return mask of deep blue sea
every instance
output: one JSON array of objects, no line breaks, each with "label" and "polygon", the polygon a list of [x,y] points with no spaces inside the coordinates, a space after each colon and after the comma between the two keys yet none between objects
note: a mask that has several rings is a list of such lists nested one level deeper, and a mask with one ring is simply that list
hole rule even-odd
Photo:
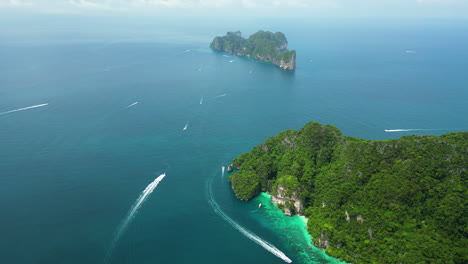
[{"label": "deep blue sea", "polygon": [[[235,157],[283,130],[298,129],[310,121],[335,125],[346,135],[368,139],[389,139],[411,134],[441,135],[448,132],[468,130],[468,21],[449,21],[445,20],[332,22],[318,21],[279,23],[273,21],[240,25],[236,28],[220,25],[186,29],[182,23],[168,29],[143,23],[132,32],[131,28],[108,32],[103,25],[85,30],[57,27],[50,34],[46,26],[31,25],[35,30],[11,33],[0,27],[0,173],[0,263],[244,263],[285,263],[255,240],[266,241],[288,256],[295,263],[337,263],[318,249],[308,249],[296,218],[290,220],[262,210],[273,210],[271,206],[257,211],[258,200],[243,202],[236,199],[222,170]],[[290,49],[297,49],[297,71],[291,72],[282,70],[272,65],[213,51],[207,48],[213,37],[237,28],[249,35],[259,29],[285,32]],[[163,172],[167,174],[157,185],[153,183]]]}]

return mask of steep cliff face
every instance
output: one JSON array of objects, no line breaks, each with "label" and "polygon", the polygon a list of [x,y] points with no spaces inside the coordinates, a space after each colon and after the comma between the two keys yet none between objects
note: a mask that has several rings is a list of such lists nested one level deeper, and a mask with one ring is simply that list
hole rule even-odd
[{"label": "steep cliff face", "polygon": [[277,204],[279,208],[283,210],[285,214],[289,216],[297,214],[301,214],[302,215],[304,208],[304,207],[303,203],[299,197],[298,198],[297,192],[292,192],[289,196],[288,193],[289,193],[287,189],[283,186],[279,185],[276,190],[271,191],[271,199],[273,203]]},{"label": "steep cliff face", "polygon": [[251,36],[247,39],[244,39],[239,31],[235,32],[229,32],[224,36],[215,37],[210,45],[210,48],[223,51],[240,56],[245,56],[262,61],[269,62],[278,66],[283,69],[292,70],[296,69],[296,50],[289,51],[287,50],[288,44],[287,40],[283,33],[279,32],[274,33],[266,31],[259,31]]},{"label": "steep cliff face", "polygon": [[331,246],[330,245],[329,239],[326,234],[322,232],[320,235],[321,236],[317,239],[315,240],[318,242],[313,242],[315,246],[322,248],[327,249]]},{"label": "steep cliff face", "polygon": [[279,49],[282,50],[286,50],[288,46],[288,43],[286,39],[284,42],[279,45]]},{"label": "steep cliff face", "polygon": [[280,62],[275,63],[275,64],[284,69],[292,70],[296,68],[296,53],[295,50],[288,61],[287,60],[286,62],[284,58],[279,61]]},{"label": "steep cliff face", "polygon": [[241,31],[236,31],[238,32],[228,32],[225,36],[221,37],[219,36],[214,38],[211,44],[210,43],[210,48],[224,51],[229,53],[238,54],[242,54],[243,50],[243,47],[246,45],[247,41],[246,39],[242,38]]},{"label": "steep cliff face", "polygon": [[[215,49],[220,50],[222,49],[221,42],[221,37],[216,37],[212,42],[210,45],[210,49],[211,48]],[[228,52],[227,50],[226,52]]]}]

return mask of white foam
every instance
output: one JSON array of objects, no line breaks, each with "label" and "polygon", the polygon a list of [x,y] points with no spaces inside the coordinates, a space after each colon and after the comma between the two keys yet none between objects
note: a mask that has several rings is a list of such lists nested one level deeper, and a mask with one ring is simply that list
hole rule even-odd
[{"label": "white foam", "polygon": [[411,131],[413,130],[407,129],[387,129],[383,131],[386,132],[404,132]]},{"label": "white foam", "polygon": [[411,50],[406,50],[405,53],[411,54],[416,53],[415,51]]},{"label": "white foam", "polygon": [[249,239],[254,242],[261,246],[268,251],[279,258],[288,263],[292,263],[292,260],[287,257],[283,252],[278,249],[273,245],[259,237],[236,222],[224,213],[214,199],[212,191],[212,181],[210,181],[209,188],[209,203],[214,210],[216,214],[220,216],[233,227],[236,229]]},{"label": "white foam", "polygon": [[204,97],[201,97],[200,101],[200,105],[204,104],[203,103],[203,101]]},{"label": "white foam", "polygon": [[251,212],[255,212],[259,210],[262,206],[262,205],[260,202],[258,206],[254,211]]},{"label": "white foam", "polygon": [[227,96],[227,94],[223,94],[219,95],[212,98],[214,99],[222,97]]},{"label": "white foam", "polygon": [[225,166],[222,166],[221,168],[222,176],[224,176],[225,170]]},{"label": "white foam", "polygon": [[188,123],[187,123],[182,130],[184,131],[187,130],[188,126]]},{"label": "white foam", "polygon": [[159,176],[145,188],[138,198],[135,203],[131,208],[126,217],[121,224],[117,232],[111,245],[111,247],[106,257],[106,262],[107,262],[112,254],[112,252],[116,245],[118,241],[124,232],[135,216],[135,215],[140,207],[145,201],[166,175],[165,173],[164,173]]},{"label": "white foam", "polygon": [[42,104],[26,107],[17,109],[8,111],[1,113],[0,114],[1,115],[2,115],[15,112],[31,109],[41,107],[46,106],[49,104],[47,103],[43,104]]},{"label": "white foam", "polygon": [[137,104],[139,103],[137,102],[135,102],[126,107],[127,108],[129,108],[136,105]]},{"label": "white foam", "polygon": [[229,62],[231,63],[235,61],[236,60],[230,60]]},{"label": "white foam", "polygon": [[442,130],[446,130],[444,129],[385,129],[384,132],[403,132],[420,131],[425,131]]}]

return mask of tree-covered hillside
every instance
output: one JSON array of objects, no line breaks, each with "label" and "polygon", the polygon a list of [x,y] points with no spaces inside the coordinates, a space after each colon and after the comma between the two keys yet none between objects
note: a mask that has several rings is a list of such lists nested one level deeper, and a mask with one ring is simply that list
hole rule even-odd
[{"label": "tree-covered hillside", "polygon": [[325,248],[330,255],[352,263],[468,263],[468,213],[467,208],[468,132],[450,133],[440,136],[405,136],[399,139],[376,141],[343,136],[339,130],[332,126],[311,122],[298,131],[288,130],[268,139],[262,144],[236,158],[232,163],[240,169],[230,176],[233,190],[240,199],[250,199],[262,191],[275,193],[280,185],[288,190],[288,195],[294,194],[304,205],[303,213],[309,218],[308,229],[313,238],[314,244]]},{"label": "tree-covered hillside", "polygon": [[229,32],[223,37],[219,36],[215,38],[210,45],[211,48],[235,54],[239,56],[245,56],[264,61],[270,62],[285,69],[295,69],[295,62],[296,54],[295,50],[290,51],[286,50],[288,43],[284,34],[280,32],[273,33],[268,31],[259,31],[246,39],[242,37],[240,31],[235,32]]}]

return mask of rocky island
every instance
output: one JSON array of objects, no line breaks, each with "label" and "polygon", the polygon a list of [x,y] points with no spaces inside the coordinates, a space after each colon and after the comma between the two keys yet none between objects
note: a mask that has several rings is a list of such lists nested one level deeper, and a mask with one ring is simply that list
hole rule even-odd
[{"label": "rocky island", "polygon": [[300,214],[309,218],[308,229],[316,246],[324,248],[328,254],[350,263],[467,263],[468,233],[467,195],[468,167],[468,132],[449,133],[441,136],[405,136],[399,139],[376,141],[343,136],[339,130],[332,126],[311,122],[299,130],[287,130],[253,148],[251,152],[242,154],[233,161],[234,171],[230,176],[232,187],[237,197],[244,200],[249,200],[261,192],[268,192],[279,208],[289,215]]},{"label": "rocky island", "polygon": [[251,36],[247,39],[243,38],[240,31],[235,32],[227,32],[226,36],[216,36],[210,45],[210,48],[226,52],[240,56],[246,56],[254,59],[271,63],[276,65],[283,69],[294,70],[296,67],[296,50],[287,50],[288,43],[284,34],[280,32],[259,31]]}]

